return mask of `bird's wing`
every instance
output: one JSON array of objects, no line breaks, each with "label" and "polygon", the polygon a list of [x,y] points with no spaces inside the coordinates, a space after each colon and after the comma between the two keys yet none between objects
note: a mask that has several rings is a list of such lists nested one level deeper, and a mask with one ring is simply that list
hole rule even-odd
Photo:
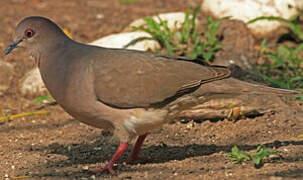
[{"label": "bird's wing", "polygon": [[95,92],[98,99],[104,103],[120,108],[148,107],[154,104],[160,103],[168,99],[191,92],[198,88],[201,84],[225,78],[229,76],[230,72],[227,68],[216,66],[210,66],[194,63],[178,57],[166,56],[150,53],[125,50],[118,50],[108,49],[107,51],[103,51],[94,64],[94,70]]}]

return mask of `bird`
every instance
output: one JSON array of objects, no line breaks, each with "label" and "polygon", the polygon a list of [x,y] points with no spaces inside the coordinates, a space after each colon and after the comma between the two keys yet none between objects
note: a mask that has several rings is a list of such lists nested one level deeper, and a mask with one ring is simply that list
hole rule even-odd
[{"label": "bird", "polygon": [[129,163],[141,159],[139,152],[147,135],[164,124],[185,115],[186,111],[204,102],[206,94],[241,93],[263,93],[293,94],[293,91],[272,88],[260,85],[243,82],[232,77],[229,69],[222,66],[215,66],[192,59],[178,56],[173,56],[133,50],[108,48],[87,45],[73,40],[64,33],[61,28],[48,18],[36,16],[29,16],[20,21],[16,28],[13,42],[5,50],[3,54],[7,55],[15,49],[20,47],[34,59],[38,67],[44,83],[52,96],[63,109],[74,118],[86,124],[113,132],[116,137],[120,140],[120,144],[111,158],[104,167],[93,172],[98,173],[107,172],[114,174],[113,166],[121,156],[127,150],[130,143],[136,138],[137,139],[126,161]]}]

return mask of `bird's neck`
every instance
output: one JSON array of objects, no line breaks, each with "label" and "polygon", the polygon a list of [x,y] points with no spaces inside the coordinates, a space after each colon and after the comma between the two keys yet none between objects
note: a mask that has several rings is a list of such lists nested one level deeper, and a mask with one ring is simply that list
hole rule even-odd
[{"label": "bird's neck", "polygon": [[31,54],[34,58],[39,68],[42,68],[42,66],[47,66],[54,63],[56,63],[52,61],[57,61],[59,56],[64,53],[64,52],[67,48],[68,45],[71,40],[63,37],[63,38],[59,40],[54,42],[50,42],[46,44],[45,45],[33,50],[33,52],[31,52]]},{"label": "bird's neck", "polygon": [[[64,41],[60,41],[60,43],[56,43],[55,45],[51,45],[39,50],[34,54],[33,55],[38,66],[43,80],[47,88],[53,93],[58,94],[62,94],[62,92],[57,92],[62,90],[63,89],[59,88],[60,84],[65,84],[66,69],[67,64],[62,62],[68,60],[66,55],[69,48],[68,46],[72,45],[72,43],[67,41],[69,41],[70,40],[66,40]],[[51,78],[60,79],[60,81],[56,81]]]}]

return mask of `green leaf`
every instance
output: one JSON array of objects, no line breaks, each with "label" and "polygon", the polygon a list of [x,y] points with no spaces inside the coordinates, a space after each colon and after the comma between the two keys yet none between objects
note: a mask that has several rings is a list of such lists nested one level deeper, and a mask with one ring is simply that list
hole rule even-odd
[{"label": "green leaf", "polygon": [[260,49],[263,50],[267,45],[266,46],[267,40],[268,39],[263,39],[260,45]]},{"label": "green leaf", "polygon": [[258,146],[253,155],[250,154],[239,150],[237,146],[232,147],[232,151],[228,157],[229,159],[233,161],[233,163],[237,163],[241,162],[245,160],[251,160],[257,168],[261,167],[263,164],[263,159],[273,154],[278,154],[278,151],[273,151],[269,148],[264,148],[266,147],[259,145],[261,146]]},{"label": "green leaf", "polygon": [[[156,41],[160,44],[161,50],[157,49],[154,51],[161,52],[165,52],[172,55],[177,52],[178,54],[185,55],[192,58],[202,58],[207,61],[213,60],[215,52],[219,51],[222,47],[219,41],[216,36],[221,20],[216,21],[209,17],[206,25],[207,29],[204,33],[198,31],[196,27],[196,21],[197,15],[200,11],[200,7],[197,7],[193,9],[188,8],[186,12],[185,17],[180,29],[174,30],[169,29],[167,21],[162,20],[159,16],[157,21],[149,17],[144,19],[146,24],[133,29],[136,30],[143,31],[151,35],[151,38],[144,37],[138,38],[129,43],[124,47],[127,47],[143,40],[152,39]],[[202,40],[201,35],[205,36],[206,41]]]},{"label": "green leaf", "polygon": [[39,103],[43,101],[50,100],[54,99],[49,95],[44,95],[46,96],[41,96],[35,99],[34,102],[35,103]]},{"label": "green leaf", "polygon": [[264,158],[278,153],[277,151],[271,151],[271,149],[269,148],[265,148],[265,146],[258,146],[256,151],[255,152],[253,157],[252,155],[252,161],[254,162],[255,166],[259,167],[263,164],[263,160]]},{"label": "green leaf", "polygon": [[245,160],[249,159],[249,155],[247,153],[240,151],[236,145],[232,148],[232,151],[228,157],[230,159],[234,162],[232,163],[239,163]]},{"label": "green leaf", "polygon": [[130,46],[134,45],[139,42],[146,40],[154,40],[154,38],[150,37],[140,37],[135,39],[134,39],[127,44],[122,47],[124,48],[128,48]]}]

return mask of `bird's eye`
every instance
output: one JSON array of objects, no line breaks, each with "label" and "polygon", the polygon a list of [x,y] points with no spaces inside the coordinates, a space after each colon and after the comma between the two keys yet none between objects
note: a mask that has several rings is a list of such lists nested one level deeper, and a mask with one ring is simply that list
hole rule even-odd
[{"label": "bird's eye", "polygon": [[28,38],[32,38],[30,37],[34,36],[35,32],[31,29],[27,29],[26,31],[25,29],[25,37]]}]

